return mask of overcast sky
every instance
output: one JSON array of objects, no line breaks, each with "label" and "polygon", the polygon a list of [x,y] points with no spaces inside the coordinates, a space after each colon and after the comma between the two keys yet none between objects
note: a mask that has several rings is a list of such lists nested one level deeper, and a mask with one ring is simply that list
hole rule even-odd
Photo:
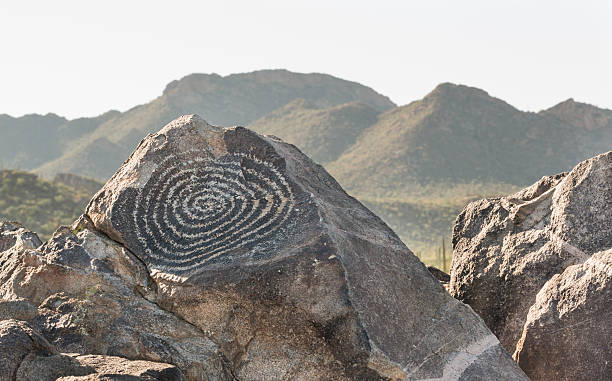
[{"label": "overcast sky", "polygon": [[521,109],[536,111],[570,98],[612,109],[612,1],[517,1],[507,0],[391,1],[325,0],[171,1],[32,1],[0,1],[0,112],[12,115],[53,112],[68,117],[93,116],[111,109],[125,110],[159,96],[167,83],[193,72],[226,74],[272,68],[284,68],[299,72],[321,72],[362,83],[386,95],[399,105],[421,98],[441,82],[453,82],[479,87]]}]

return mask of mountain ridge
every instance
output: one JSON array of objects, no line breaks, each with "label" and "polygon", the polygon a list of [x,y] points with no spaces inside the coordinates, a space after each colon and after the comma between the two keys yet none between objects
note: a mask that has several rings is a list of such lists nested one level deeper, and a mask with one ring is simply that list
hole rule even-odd
[{"label": "mountain ridge", "polygon": [[[439,181],[457,183],[503,183],[519,185],[526,185],[536,180],[544,174],[562,172],[578,162],[594,155],[605,151],[606,145],[612,144],[612,128],[581,129],[548,113],[533,113],[520,111],[502,100],[489,96],[485,91],[461,85],[441,84],[421,100],[381,113],[376,124],[366,129],[356,143],[327,168],[346,187],[361,194],[368,188],[389,188],[389,196],[403,188],[404,194],[411,185],[425,186]],[[399,185],[396,179],[403,179]]]},{"label": "mountain ridge", "polygon": [[110,111],[93,118],[67,119],[54,114],[40,115],[32,114],[17,118],[0,114],[0,168],[17,168],[36,172],[46,178],[66,172],[102,180],[108,178],[144,137],[182,114],[199,114],[210,123],[220,125],[245,125],[259,133],[275,135],[295,145],[330,172],[348,192],[357,197],[378,213],[413,248],[420,251],[439,242],[441,236],[450,236],[451,216],[473,199],[510,193],[545,176],[571,169],[576,163],[612,148],[612,111],[570,99],[538,112],[522,111],[479,88],[445,82],[440,84],[422,98],[398,107],[385,96],[364,85],[319,73],[295,73],[285,70],[264,70],[255,72],[226,75],[194,73],[168,83],[160,96],[125,112]]},{"label": "mountain ridge", "polygon": [[[363,85],[324,74],[311,74],[295,73],[284,70],[266,70],[225,76],[202,74],[191,74],[167,85],[162,95],[147,103],[136,106],[123,113],[109,112],[95,118],[80,118],[96,124],[94,128],[62,142],[41,162],[27,162],[19,168],[33,171],[49,178],[60,172],[69,172],[99,179],[108,178],[121,163],[122,157],[126,157],[146,134],[151,133],[182,114],[197,113],[214,125],[245,125],[299,98],[309,99],[320,107],[331,107],[349,102],[358,101],[380,110],[394,108],[395,104],[386,97]],[[117,147],[100,149],[94,144],[105,140]],[[100,164],[97,169],[77,158],[88,157]],[[66,125],[75,125],[74,121],[68,121]],[[0,152],[0,164],[3,158]],[[0,131],[4,130],[0,124]]]}]

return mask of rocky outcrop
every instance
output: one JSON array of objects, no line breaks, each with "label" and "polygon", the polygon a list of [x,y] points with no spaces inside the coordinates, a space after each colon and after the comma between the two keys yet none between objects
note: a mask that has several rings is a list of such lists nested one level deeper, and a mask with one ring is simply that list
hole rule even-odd
[{"label": "rocky outcrop", "polygon": [[293,146],[239,127],[226,129],[210,126],[196,116],[184,116],[143,140],[129,159],[91,201],[84,216],[72,226],[59,229],[50,240],[38,248],[11,248],[0,255],[0,298],[32,306],[27,322],[61,353],[93,354],[172,364],[189,380],[262,379],[407,380],[426,379],[523,380],[527,378],[473,310],[449,296],[427,269],[380,219],[344,192],[332,177]]},{"label": "rocky outcrop", "polygon": [[515,352],[516,359],[521,366],[534,380],[575,380],[579,379],[600,380],[612,380],[612,370],[610,364],[612,357],[612,328],[610,323],[612,316],[612,249],[592,255],[585,263],[570,266],[561,273],[553,276],[538,293],[536,300],[529,311],[523,331]]},{"label": "rocky outcrop", "polygon": [[16,374],[16,380],[39,381],[93,381],[97,380],[104,381],[184,381],[185,377],[176,366],[166,364],[139,360],[131,361],[120,357],[96,355],[56,354],[51,355],[45,354],[30,354],[22,362]]},{"label": "rocky outcrop", "polygon": [[173,365],[144,361],[132,361],[119,357],[96,355],[63,354],[58,352],[42,335],[25,322],[14,320],[2,320],[0,326],[0,380],[5,381],[21,380],[26,381],[85,380],[132,380],[136,381],[169,380],[184,380],[182,373]]},{"label": "rocky outcrop", "polygon": [[535,184],[511,196],[474,202],[467,206],[457,218],[453,233],[453,258],[450,288],[451,294],[471,306],[485,321],[508,351],[512,352],[521,367],[534,380],[570,380],[580,378],[597,380],[612,378],[612,367],[605,365],[612,361],[609,343],[612,338],[609,321],[612,311],[610,295],[610,251],[612,240],[612,151],[581,163],[568,173],[543,178]]},{"label": "rocky outcrop", "polygon": [[43,244],[42,243],[36,234],[27,230],[24,226],[17,222],[0,221],[0,253],[16,246],[22,248],[35,248]]},{"label": "rocky outcrop", "polygon": [[[121,245],[94,229],[88,219],[83,217],[72,226],[60,228],[48,242],[36,249],[16,246],[0,254],[0,318],[24,320],[60,353],[94,354],[121,357],[125,359],[169,363],[190,380],[228,380],[232,377],[226,360],[206,334],[189,323],[159,307],[155,302],[153,285],[143,264]],[[31,232],[22,229],[23,235],[30,236]],[[64,356],[57,361],[69,361]],[[117,368],[124,362],[117,360]]]}]

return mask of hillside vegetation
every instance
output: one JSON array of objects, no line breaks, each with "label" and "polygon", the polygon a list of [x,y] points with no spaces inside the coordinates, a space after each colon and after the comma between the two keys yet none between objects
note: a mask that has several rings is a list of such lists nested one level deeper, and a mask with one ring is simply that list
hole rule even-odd
[{"label": "hillside vegetation", "polygon": [[[23,118],[5,117],[5,121],[0,120],[0,135],[17,136],[26,143],[23,148],[13,153],[0,151],[0,164],[5,163],[4,168],[17,168],[33,171],[49,178],[61,171],[103,180],[109,178],[145,136],[156,131],[175,118],[184,114],[198,114],[211,124],[225,126],[246,125],[298,99],[303,99],[319,108],[328,108],[351,102],[358,102],[379,111],[386,111],[396,106],[388,98],[363,85],[324,74],[313,73],[309,74],[294,73],[284,70],[264,70],[255,72],[222,76],[215,74],[192,74],[167,85],[162,95],[147,103],[133,108],[123,113],[113,111],[96,118],[84,118],[73,121],[59,120],[54,115],[38,116],[54,126],[46,130],[41,122],[39,128],[44,130],[52,142],[48,149],[43,145],[27,145],[29,134],[21,126]],[[18,158],[28,156],[28,148],[30,153],[41,158],[36,160]]]},{"label": "hillside vegetation", "polygon": [[351,147],[364,130],[376,122],[379,111],[370,106],[357,102],[348,103],[328,108],[317,108],[313,102],[302,99],[298,99],[279,109],[272,112],[248,125],[248,127],[262,134],[274,135],[288,142],[295,144],[315,161],[324,165],[335,160],[346,150]]},{"label": "hillside vegetation", "polygon": [[[430,263],[435,263],[442,240],[448,243],[452,224],[457,214],[470,200],[511,193],[538,180],[542,176],[569,170],[579,162],[612,149],[612,111],[569,100],[537,113],[521,111],[479,89],[447,83],[439,85],[422,99],[397,108],[388,98],[363,85],[322,74],[303,74],[280,70],[265,70],[256,72],[221,76],[214,74],[193,74],[170,83],[158,98],[124,112],[110,111],[98,117],[67,120],[56,115],[29,115],[17,118],[0,114],[0,168],[16,168],[35,172],[49,179],[62,171],[106,181],[147,134],[154,132],[180,115],[196,113],[213,125],[244,125],[260,133],[274,135],[296,146],[327,169],[349,193],[362,201],[392,227],[410,248],[420,253]],[[66,205],[57,211],[37,212],[46,235],[54,223],[68,215],[83,193],[90,193],[97,186],[66,177],[59,183],[81,189],[69,198],[56,184],[53,192],[63,195]],[[12,193],[0,209],[0,215],[8,209],[17,218],[22,194]],[[26,206],[22,214],[31,221],[35,209],[28,209],[37,198],[23,198]],[[41,179],[36,179],[37,192],[46,189]]]},{"label": "hillside vegetation", "polygon": [[32,230],[38,233],[41,239],[49,238],[60,224],[69,224],[82,214],[87,203],[93,194],[90,189],[84,191],[76,188],[72,188],[59,183],[43,180],[34,174],[15,170],[1,170],[0,175],[0,219],[17,221]]},{"label": "hillside vegetation", "polygon": [[427,198],[443,196],[461,191],[466,198],[472,196],[471,183],[476,188],[504,190],[506,184],[522,186],[535,182],[543,175],[554,174],[570,169],[579,162],[609,149],[612,145],[612,123],[591,128],[571,124],[549,112],[536,114],[521,111],[479,89],[451,84],[442,84],[423,99],[381,114],[377,123],[366,129],[353,146],[347,150],[334,162],[326,167],[346,189],[360,195],[401,198],[418,196]]}]

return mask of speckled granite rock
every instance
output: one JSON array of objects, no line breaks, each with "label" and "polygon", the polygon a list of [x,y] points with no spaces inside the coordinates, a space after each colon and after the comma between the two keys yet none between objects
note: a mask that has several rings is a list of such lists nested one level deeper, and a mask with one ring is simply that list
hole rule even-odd
[{"label": "speckled granite rock", "polygon": [[592,255],[585,263],[568,266],[561,274],[554,275],[542,288],[537,295],[535,303],[530,308],[523,331],[514,355],[521,367],[535,380],[576,380],[580,379],[597,380],[612,380],[612,285],[612,249]]},{"label": "speckled granite rock", "polygon": [[437,280],[382,221],[342,190],[335,180],[293,146],[272,137],[264,137],[240,127],[226,129],[214,127],[195,116],[183,116],[141,142],[138,148],[89,204],[86,214],[95,227],[89,229],[104,233],[140,261],[148,276],[144,294],[165,310],[205,333],[217,346],[237,379],[333,379],[337,380],[418,379],[523,380],[527,379],[482,321],[471,309],[449,296]]},{"label": "speckled granite rock", "polygon": [[[543,178],[537,183],[511,196],[474,202],[467,206],[457,218],[454,228],[450,291],[452,295],[471,306],[485,321],[507,350],[514,353],[520,365],[533,380],[574,379],[577,374],[586,379],[610,379],[602,376],[600,363],[593,363],[597,357],[612,364],[609,348],[602,348],[598,338],[609,338],[611,301],[604,286],[600,286],[601,277],[609,276],[609,265],[602,265],[612,244],[612,151],[579,163],[571,172]],[[608,269],[592,277],[574,275],[592,264]],[[574,325],[580,319],[592,322],[585,326]],[[563,299],[571,295],[579,298],[570,303]],[[555,343],[564,347],[541,347]],[[574,352],[588,347],[592,348],[579,354]],[[560,283],[565,291],[559,296]],[[582,354],[593,353],[592,357]]]},{"label": "speckled granite rock", "polygon": [[[154,301],[155,286],[149,277],[145,266],[124,248],[96,230],[86,218],[82,218],[71,227],[60,228],[49,241],[36,249],[14,246],[0,254],[0,314],[2,319],[19,319],[25,322],[58,351],[64,353],[111,355],[128,359],[169,363],[189,380],[232,380],[227,362],[207,335],[197,328],[156,305]],[[0,345],[0,357],[4,357],[8,350]],[[21,375],[29,374],[29,370],[23,367]],[[88,379],[95,379],[100,375],[87,375]],[[16,380],[37,379],[24,377]]]},{"label": "speckled granite rock", "polygon": [[30,353],[23,361],[16,374],[16,379],[26,381],[52,381],[61,380],[66,381],[70,380],[131,381],[184,381],[185,377],[177,367],[169,364],[138,360],[128,360],[124,358],[112,356],[94,355],[60,354],[47,355]]},{"label": "speckled granite rock", "polygon": [[35,248],[41,245],[42,243],[37,235],[23,227],[19,222],[0,221],[0,252],[5,251],[15,246],[18,246],[22,248]]},{"label": "speckled granite rock", "polygon": [[132,361],[119,357],[96,355],[63,354],[58,352],[43,336],[24,321],[10,320],[2,320],[0,324],[0,381],[54,381],[63,377],[85,377],[84,379],[106,380],[161,381],[173,380],[180,381],[185,379],[179,369],[172,365],[146,361]]}]

